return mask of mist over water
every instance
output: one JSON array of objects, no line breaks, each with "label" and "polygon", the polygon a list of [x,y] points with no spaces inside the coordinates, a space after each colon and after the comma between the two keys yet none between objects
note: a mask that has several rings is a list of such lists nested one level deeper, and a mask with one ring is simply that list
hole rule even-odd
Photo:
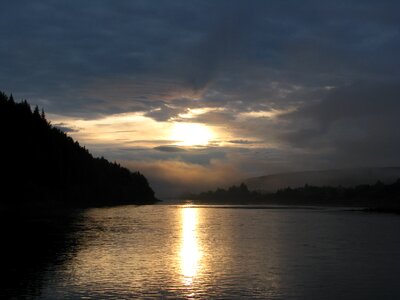
[{"label": "mist over water", "polygon": [[[30,251],[38,250],[33,238],[27,242],[33,244],[17,252],[10,251],[16,244],[11,244],[10,236],[6,237],[10,249],[5,271],[25,279],[11,293],[15,298],[64,299],[99,298],[105,299],[146,298],[164,298],[295,299],[399,299],[398,275],[400,271],[400,218],[395,215],[369,214],[333,209],[243,208],[239,206],[216,206],[210,207],[170,205],[150,206],[128,206],[85,210],[69,219],[69,226],[60,231],[53,230],[51,235],[41,241],[41,250],[51,248],[53,254],[33,268],[21,265],[19,261],[24,260],[24,256],[31,257]],[[29,223],[39,224],[37,220],[26,220],[22,225],[32,227]]]}]

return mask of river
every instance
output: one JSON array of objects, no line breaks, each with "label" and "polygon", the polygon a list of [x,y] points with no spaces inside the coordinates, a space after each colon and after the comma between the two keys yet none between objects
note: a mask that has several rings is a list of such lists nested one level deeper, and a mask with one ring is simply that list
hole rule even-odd
[{"label": "river", "polygon": [[3,298],[62,299],[130,299],[137,298],[206,299],[400,299],[400,219],[399,215],[365,213],[337,208],[304,208],[274,207],[163,205],[147,206],[127,206],[91,209],[75,212],[69,216],[21,218],[4,217],[2,223],[3,243],[3,273],[9,278],[3,281]]}]

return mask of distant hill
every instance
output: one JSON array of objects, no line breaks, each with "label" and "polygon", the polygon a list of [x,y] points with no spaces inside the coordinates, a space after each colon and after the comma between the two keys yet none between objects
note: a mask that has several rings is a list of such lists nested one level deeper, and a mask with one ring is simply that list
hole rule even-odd
[{"label": "distant hill", "polygon": [[307,184],[314,186],[338,186],[349,187],[364,184],[373,184],[379,181],[389,184],[395,182],[400,176],[400,167],[389,167],[385,168],[369,168],[347,169],[312,171],[286,173],[276,174],[258,177],[250,178],[244,181],[244,182],[250,190],[253,190],[265,192],[272,192],[289,187],[293,188],[302,187]]},{"label": "distant hill", "polygon": [[2,179],[0,187],[0,207],[16,206],[33,207],[39,206],[50,207],[81,207],[126,204],[133,204],[152,203],[156,201],[154,193],[145,177],[138,172],[132,172],[115,163],[111,163],[103,158],[95,158],[83,147],[60,130],[54,127],[46,120],[45,113],[39,111],[37,106],[33,111],[27,102],[16,103],[12,97],[0,92],[0,124],[1,150],[0,154]]}]

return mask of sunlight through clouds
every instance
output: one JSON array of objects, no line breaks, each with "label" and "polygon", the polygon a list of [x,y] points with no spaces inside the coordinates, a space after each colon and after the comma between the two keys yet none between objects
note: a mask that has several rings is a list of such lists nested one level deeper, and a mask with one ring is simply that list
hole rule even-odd
[{"label": "sunlight through clouds", "polygon": [[[86,145],[106,143],[112,145],[121,145],[137,141],[145,147],[153,147],[158,144],[150,140],[159,141],[164,139],[168,143],[167,139],[172,128],[172,124],[165,122],[158,122],[145,116],[141,113],[125,113],[108,116],[103,118],[87,120],[81,119],[68,118],[57,115],[51,115],[50,117],[53,122],[62,124],[66,127],[77,129],[75,131],[68,134]],[[151,134],[151,140],[148,139]]]},{"label": "sunlight through clouds", "polygon": [[215,135],[208,126],[202,124],[194,123],[175,123],[172,129],[172,133],[169,139],[178,141],[175,145],[188,146],[206,146]]},{"label": "sunlight through clouds", "polygon": [[254,118],[268,118],[272,119],[280,116],[286,114],[296,111],[296,107],[290,107],[286,109],[276,109],[257,111],[243,112],[238,115],[238,118],[242,120]]},{"label": "sunlight through clouds", "polygon": [[136,146],[151,148],[161,145],[174,145],[186,147],[207,146],[213,141],[216,147],[215,141],[232,138],[215,126],[209,126],[203,123],[173,122],[170,121],[160,122],[146,116],[142,112],[117,114],[97,119],[89,119],[91,120],[64,117],[59,115],[49,115],[54,124],[59,124],[61,129],[69,133],[70,136],[86,145],[96,145],[100,144]]}]

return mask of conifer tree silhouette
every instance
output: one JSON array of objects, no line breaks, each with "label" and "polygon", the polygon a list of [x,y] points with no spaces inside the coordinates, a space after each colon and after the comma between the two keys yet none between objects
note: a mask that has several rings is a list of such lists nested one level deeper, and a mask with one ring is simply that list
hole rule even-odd
[{"label": "conifer tree silhouette", "polygon": [[[86,148],[82,147],[65,133],[50,124],[47,120],[44,110],[40,111],[38,105],[32,110],[26,99],[19,103],[15,102],[12,95],[8,96],[0,91],[0,133],[3,139],[2,145],[2,172],[6,175],[0,191],[3,195],[0,201],[0,205],[28,204],[32,206],[36,204],[58,206],[96,206],[135,203],[151,203],[156,201],[154,193],[145,177],[138,172],[131,172],[127,169],[108,161],[104,158],[94,158]],[[10,197],[6,197],[9,193]]]}]

